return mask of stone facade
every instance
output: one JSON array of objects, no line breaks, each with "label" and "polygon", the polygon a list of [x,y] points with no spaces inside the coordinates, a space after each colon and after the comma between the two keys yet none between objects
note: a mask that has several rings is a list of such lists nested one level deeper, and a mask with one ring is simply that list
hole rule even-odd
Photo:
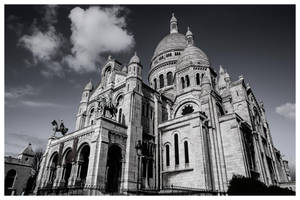
[{"label": "stone facade", "polygon": [[158,45],[154,52],[148,77],[150,86],[142,82],[143,65],[136,53],[130,60],[128,65],[123,65],[110,56],[101,69],[101,82],[94,87],[90,81],[84,88],[76,117],[76,124],[75,131],[59,137],[54,133],[49,139],[38,177],[36,192],[42,194],[47,189],[81,187],[83,194],[125,193],[145,189],[163,190],[171,186],[212,191],[226,192],[229,182],[233,175],[242,175],[258,179],[268,185],[289,181],[288,168],[287,162],[282,160],[280,152],[276,150],[273,144],[263,104],[257,100],[249,84],[245,84],[244,77],[240,76],[238,80],[232,81],[228,73],[220,66],[219,74],[211,67],[207,56],[202,50],[195,46],[192,32],[188,29],[186,36],[178,32],[177,20],[173,14],[170,23],[170,32]]},{"label": "stone facade", "polygon": [[33,173],[32,165],[35,154],[32,149],[30,143],[19,156],[16,158],[9,156],[5,156],[5,195],[19,195],[25,192],[26,187],[29,180],[34,174]]}]

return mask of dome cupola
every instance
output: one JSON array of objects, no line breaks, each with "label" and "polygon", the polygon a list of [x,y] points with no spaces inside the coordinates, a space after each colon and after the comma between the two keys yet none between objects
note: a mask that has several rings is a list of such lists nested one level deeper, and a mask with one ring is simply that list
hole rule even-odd
[{"label": "dome cupola", "polygon": [[193,35],[189,28],[188,29],[186,35],[186,39],[188,44],[187,46],[181,54],[177,62],[177,70],[180,69],[187,67],[191,65],[196,65],[200,66],[209,67],[209,60],[207,56],[202,50],[195,46],[194,45]]},{"label": "dome cupola", "polygon": [[138,57],[136,52],[135,51],[134,55],[130,60],[129,64],[133,63],[137,63],[140,64],[140,58]]}]

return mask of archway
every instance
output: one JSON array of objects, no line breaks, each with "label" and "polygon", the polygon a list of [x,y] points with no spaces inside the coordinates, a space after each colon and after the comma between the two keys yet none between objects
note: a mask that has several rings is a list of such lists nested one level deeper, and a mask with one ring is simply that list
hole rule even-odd
[{"label": "archway", "polygon": [[14,185],[16,174],[16,170],[12,169],[10,170],[9,170],[6,176],[5,181],[5,195],[10,195],[12,191],[11,188],[12,190]]},{"label": "archway", "polygon": [[107,168],[106,187],[106,192],[111,193],[115,193],[119,191],[122,164],[121,161],[122,158],[121,149],[120,147],[116,145],[113,145],[109,147],[107,157],[107,165],[106,170]]},{"label": "archway", "polygon": [[68,181],[71,174],[72,164],[72,152],[70,148],[65,155],[64,159],[63,170],[63,178],[65,186],[69,185],[68,184]]},{"label": "archway", "polygon": [[78,174],[80,178],[82,184],[84,185],[86,181],[87,172],[88,172],[89,157],[90,153],[90,149],[89,145],[85,144],[81,149],[78,162],[78,166],[79,170]]},{"label": "archway", "polygon": [[58,154],[57,152],[53,154],[51,159],[50,160],[49,171],[50,169],[49,173],[48,184],[52,186],[54,181],[56,177],[56,173],[58,160]]}]

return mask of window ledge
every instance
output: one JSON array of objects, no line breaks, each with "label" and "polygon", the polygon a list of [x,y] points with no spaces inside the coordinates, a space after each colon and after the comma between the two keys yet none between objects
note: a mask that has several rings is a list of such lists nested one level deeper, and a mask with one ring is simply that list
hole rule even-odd
[{"label": "window ledge", "polygon": [[193,171],[193,168],[184,168],[182,169],[167,170],[160,172],[162,173],[171,173],[182,172],[189,171]]}]

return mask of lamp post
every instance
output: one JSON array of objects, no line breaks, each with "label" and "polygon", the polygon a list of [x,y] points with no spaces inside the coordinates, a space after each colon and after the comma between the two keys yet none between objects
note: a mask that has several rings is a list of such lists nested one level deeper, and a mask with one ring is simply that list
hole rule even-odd
[{"label": "lamp post", "polygon": [[137,193],[138,195],[139,187],[139,175],[140,165],[139,167],[140,163],[140,158],[142,155],[142,147],[141,140],[138,140],[138,142],[135,147],[138,158],[138,164],[137,179]]}]

